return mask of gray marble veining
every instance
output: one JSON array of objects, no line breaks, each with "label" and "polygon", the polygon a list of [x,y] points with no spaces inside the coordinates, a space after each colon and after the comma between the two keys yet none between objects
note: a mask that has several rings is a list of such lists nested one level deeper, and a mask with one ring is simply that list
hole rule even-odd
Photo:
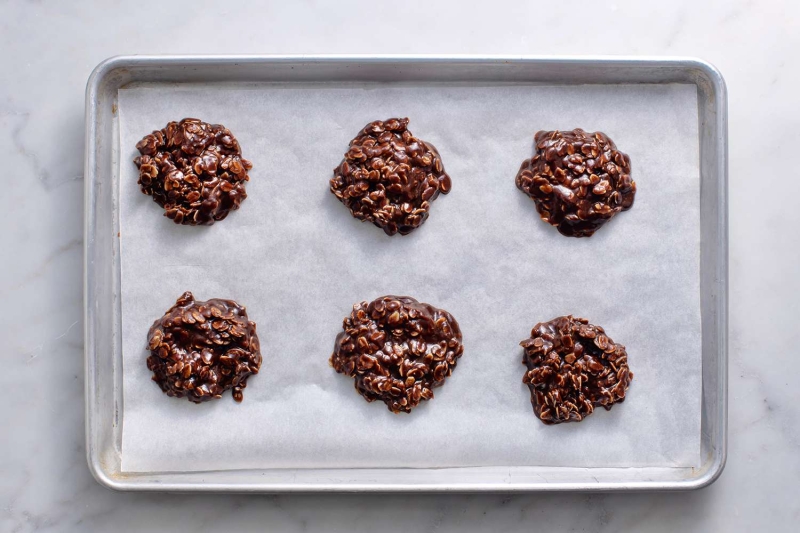
[{"label": "gray marble veining", "polygon": [[[200,5],[196,2],[29,2],[0,0],[0,153],[5,158],[0,179],[0,251],[0,353],[4,367],[0,379],[0,531],[214,531],[218,530],[331,531],[522,531],[537,530],[606,531],[791,531],[799,517],[800,441],[796,360],[800,331],[797,325],[800,252],[794,149],[800,141],[800,119],[795,84],[800,81],[800,5],[787,1],[677,1],[656,5],[628,0],[570,3],[570,10],[539,2],[497,1],[467,8],[460,2],[409,1],[381,9],[376,2],[249,2]],[[89,475],[84,454],[82,324],[83,87],[92,68],[107,56],[136,53],[353,53],[642,54],[699,56],[714,63],[727,78],[730,102],[730,438],[728,466],[717,483],[699,492],[664,494],[545,494],[525,496],[238,496],[123,494],[102,489]]]}]

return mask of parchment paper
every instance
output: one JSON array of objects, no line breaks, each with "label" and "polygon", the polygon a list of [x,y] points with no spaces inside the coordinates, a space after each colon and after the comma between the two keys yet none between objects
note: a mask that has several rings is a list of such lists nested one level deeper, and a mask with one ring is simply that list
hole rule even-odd
[{"label": "parchment paper", "polygon": [[[696,90],[692,85],[587,86],[335,85],[156,85],[120,90],[120,203],[124,384],[122,467],[123,472],[217,470],[268,467],[432,467],[490,465],[633,466],[697,466],[700,452],[701,334],[699,290],[699,168]],[[354,391],[352,379],[335,373],[327,363],[343,319],[354,303],[388,294],[408,295],[451,311],[462,327],[465,352],[454,373],[433,398],[407,415],[391,414],[382,403],[368,403]],[[264,360],[260,374],[250,379],[241,405],[230,397],[199,405],[163,395],[145,365],[147,328],[187,289],[199,299],[232,298],[242,303],[258,326]],[[436,146],[453,181],[452,193],[435,200],[429,220],[410,236],[387,237],[379,228],[355,220],[328,190],[328,181],[351,140],[367,122],[396,116],[409,116],[411,132]],[[146,134],[186,115],[228,126],[240,141],[244,156],[255,164],[242,208],[214,227],[183,227],[162,216],[163,210],[138,190],[135,143]],[[630,158],[638,191],[633,209],[620,214],[590,239],[566,238],[540,219],[531,200],[515,188],[514,179],[521,162],[532,154],[532,136],[538,129],[572,129],[606,132]],[[634,378],[626,401],[607,412],[601,408],[583,422],[546,427],[534,417],[523,377],[521,342],[536,322],[570,313],[590,319],[627,347]]]}]

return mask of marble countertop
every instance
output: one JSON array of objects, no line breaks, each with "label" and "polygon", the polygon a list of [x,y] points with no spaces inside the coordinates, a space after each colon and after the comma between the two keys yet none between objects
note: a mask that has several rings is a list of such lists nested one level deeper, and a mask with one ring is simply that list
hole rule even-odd
[{"label": "marble countertop", "polygon": [[[796,357],[800,331],[797,325],[800,209],[796,206],[798,172],[791,158],[800,141],[800,114],[795,83],[800,81],[800,3],[785,1],[676,1],[654,4],[632,0],[554,3],[493,0],[477,8],[465,3],[410,0],[380,8],[380,2],[322,1],[217,3],[207,2],[31,2],[0,0],[0,152],[6,159],[1,179],[0,208],[6,217],[0,237],[0,354],[4,365],[0,380],[5,399],[0,409],[0,531],[214,531],[218,530],[331,531],[521,531],[526,530],[613,531],[788,531],[800,517],[800,439]],[[91,69],[107,56],[137,53],[406,53],[683,55],[700,57],[715,64],[727,79],[730,105],[730,401],[728,466],[719,480],[708,488],[690,493],[647,494],[541,494],[521,496],[230,496],[115,493],[98,485],[87,470],[84,447],[82,282],[84,86]]]}]

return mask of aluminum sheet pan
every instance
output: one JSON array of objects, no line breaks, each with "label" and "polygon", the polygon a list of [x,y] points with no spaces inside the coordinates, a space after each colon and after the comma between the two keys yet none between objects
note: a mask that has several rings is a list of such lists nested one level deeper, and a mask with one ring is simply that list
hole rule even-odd
[{"label": "aluminum sheet pan", "polygon": [[[726,220],[725,191],[726,153],[725,94],[723,80],[713,68],[696,60],[668,59],[560,59],[556,58],[300,57],[185,57],[181,58],[115,58],[103,64],[94,72],[87,91],[87,187],[86,282],[87,300],[87,451],[90,465],[97,478],[114,488],[138,490],[226,490],[267,492],[340,490],[345,491],[437,490],[466,491],[659,489],[692,488],[709,483],[718,475],[724,463],[725,435],[725,370]],[[502,465],[407,468],[401,466],[350,468],[318,463],[304,468],[222,469],[222,465],[200,472],[122,472],[121,428],[123,424],[119,240],[119,165],[128,163],[128,151],[119,147],[118,89],[153,84],[163,87],[175,84],[190,86],[217,82],[249,84],[261,82],[310,83],[379,83],[383,85],[431,84],[480,87],[494,84],[543,85],[611,84],[694,84],[697,88],[700,173],[700,300],[702,324],[702,401],[701,464],[697,467],[636,466],[632,468]]]}]

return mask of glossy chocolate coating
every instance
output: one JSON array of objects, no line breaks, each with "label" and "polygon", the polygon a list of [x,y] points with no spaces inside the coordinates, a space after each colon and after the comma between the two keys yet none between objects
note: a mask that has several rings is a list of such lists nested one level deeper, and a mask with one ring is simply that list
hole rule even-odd
[{"label": "glossy chocolate coating", "polygon": [[248,320],[246,309],[232,300],[214,299],[206,301],[195,301],[192,293],[186,291],[163,316],[154,322],[149,331],[147,338],[150,355],[147,359],[147,368],[153,372],[153,379],[168,396],[184,397],[195,403],[220,398],[224,391],[232,389],[234,400],[242,402],[242,392],[250,375],[258,373],[262,361],[255,323]]},{"label": "glossy chocolate coating", "polygon": [[548,322],[539,323],[532,329],[531,337],[520,343],[525,352],[523,362],[528,369],[522,380],[530,387],[532,406],[538,418],[547,425],[580,420],[591,414],[597,405],[610,410],[613,404],[623,402],[633,376],[628,365],[626,348],[609,338],[602,327],[589,324],[588,320],[569,315],[556,318]]},{"label": "glossy chocolate coating", "polygon": [[387,235],[401,234],[406,235],[423,224],[428,217],[431,204],[441,194],[447,194],[451,188],[451,179],[445,172],[438,152],[432,145],[414,137],[407,128],[409,120],[393,118],[385,121],[375,121],[365,126],[356,138],[351,141],[344,159],[334,171],[334,177],[330,181],[330,190],[350,211],[354,217],[382,228]]},{"label": "glossy chocolate coating", "polygon": [[535,136],[535,151],[533,157],[523,162],[516,177],[516,186],[534,200],[538,212],[543,220],[556,227],[564,236],[589,237],[616,214],[632,207],[637,185],[632,181],[630,159],[627,155],[617,150],[613,141],[602,132],[588,133],[579,128],[571,131],[539,131]]},{"label": "glossy chocolate coating", "polygon": [[133,161],[139,169],[139,184],[143,193],[151,195],[156,203],[164,208],[165,215],[177,223],[187,225],[210,225],[227,217],[230,212],[237,209],[246,197],[245,184],[249,179],[247,172],[252,168],[252,164],[241,156],[241,150],[238,142],[229,130],[223,126],[209,124],[193,118],[186,118],[178,122],[169,122],[165,128],[146,135],[136,146],[141,155]]},{"label": "glossy chocolate coating", "polygon": [[336,371],[354,378],[356,390],[369,402],[382,400],[392,412],[409,412],[422,401],[433,398],[433,388],[441,386],[451,374],[463,352],[462,337],[457,321],[446,311],[404,296],[384,296],[369,303],[363,302],[354,305],[352,313],[343,321],[343,330],[337,337],[330,363]]}]

